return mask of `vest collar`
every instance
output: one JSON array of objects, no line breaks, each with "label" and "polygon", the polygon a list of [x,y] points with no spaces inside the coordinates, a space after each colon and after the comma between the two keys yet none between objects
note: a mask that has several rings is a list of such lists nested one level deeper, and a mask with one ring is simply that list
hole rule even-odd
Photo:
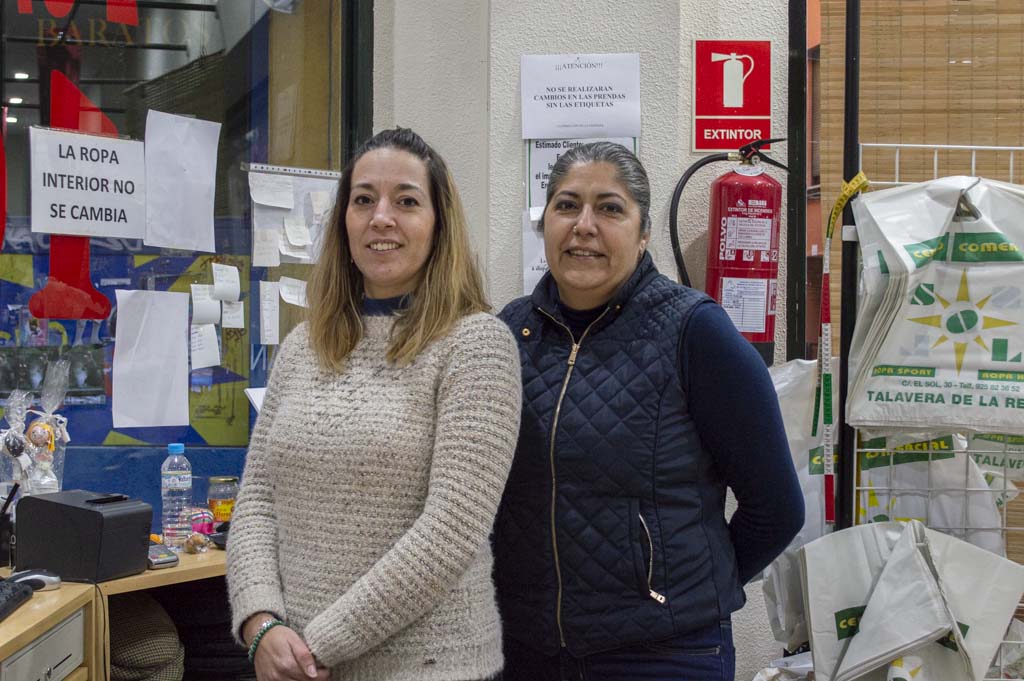
[{"label": "vest collar", "polygon": [[[620,313],[622,308],[629,300],[633,296],[659,274],[650,253],[645,251],[644,255],[631,275],[606,304],[611,309],[610,313],[605,315],[600,325],[603,326]],[[565,323],[558,304],[560,299],[556,283],[549,270],[538,283],[531,295],[532,305],[547,315]]]}]

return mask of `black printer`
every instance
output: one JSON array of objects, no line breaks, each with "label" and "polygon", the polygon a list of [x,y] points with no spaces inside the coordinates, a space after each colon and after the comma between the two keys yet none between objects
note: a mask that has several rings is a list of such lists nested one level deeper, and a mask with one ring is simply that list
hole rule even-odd
[{"label": "black printer", "polygon": [[119,494],[101,494],[83,490],[68,490],[56,493],[24,497],[18,503],[16,511],[15,537],[16,569],[48,569],[67,581],[102,582],[142,572],[146,569],[153,508],[145,502]]}]

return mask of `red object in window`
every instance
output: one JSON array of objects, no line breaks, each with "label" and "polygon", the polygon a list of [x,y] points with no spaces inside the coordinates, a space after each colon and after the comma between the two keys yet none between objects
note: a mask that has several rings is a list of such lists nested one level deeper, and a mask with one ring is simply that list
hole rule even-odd
[{"label": "red object in window", "polygon": [[55,18],[63,18],[70,12],[74,4],[74,0],[45,0],[45,6],[48,12]]},{"label": "red object in window", "polygon": [[138,13],[136,0],[107,0],[107,20],[110,22],[131,25],[135,26],[139,25]]},{"label": "red object in window", "polygon": [[[32,315],[38,318],[105,320],[111,311],[111,302],[91,284],[89,237],[53,234],[50,238],[50,265],[49,278],[43,290],[36,292],[30,299],[29,308]],[[113,122],[60,71],[50,71],[50,127],[114,135],[118,133]]]},{"label": "red object in window", "polygon": [[[106,13],[107,21],[135,26],[139,24],[136,0],[107,0]],[[74,4],[75,0],[45,0],[45,6],[48,13],[55,18],[62,18],[68,15]],[[20,14],[33,14],[32,0],[18,0],[17,7]]]}]

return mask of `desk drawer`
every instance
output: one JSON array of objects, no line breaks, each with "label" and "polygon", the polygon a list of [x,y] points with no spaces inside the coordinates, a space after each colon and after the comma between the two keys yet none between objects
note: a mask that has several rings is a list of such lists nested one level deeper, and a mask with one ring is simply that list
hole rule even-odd
[{"label": "desk drawer", "polygon": [[84,612],[79,610],[13,655],[0,663],[0,681],[61,681],[82,664],[84,653]]}]

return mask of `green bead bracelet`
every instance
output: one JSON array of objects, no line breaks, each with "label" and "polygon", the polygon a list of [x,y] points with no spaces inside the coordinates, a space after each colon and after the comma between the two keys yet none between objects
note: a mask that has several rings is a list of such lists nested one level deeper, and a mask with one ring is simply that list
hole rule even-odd
[{"label": "green bead bracelet", "polygon": [[250,663],[254,663],[255,654],[260,642],[267,632],[274,627],[280,625],[284,625],[284,622],[276,618],[272,618],[263,623],[251,642],[248,651],[248,658]]}]

